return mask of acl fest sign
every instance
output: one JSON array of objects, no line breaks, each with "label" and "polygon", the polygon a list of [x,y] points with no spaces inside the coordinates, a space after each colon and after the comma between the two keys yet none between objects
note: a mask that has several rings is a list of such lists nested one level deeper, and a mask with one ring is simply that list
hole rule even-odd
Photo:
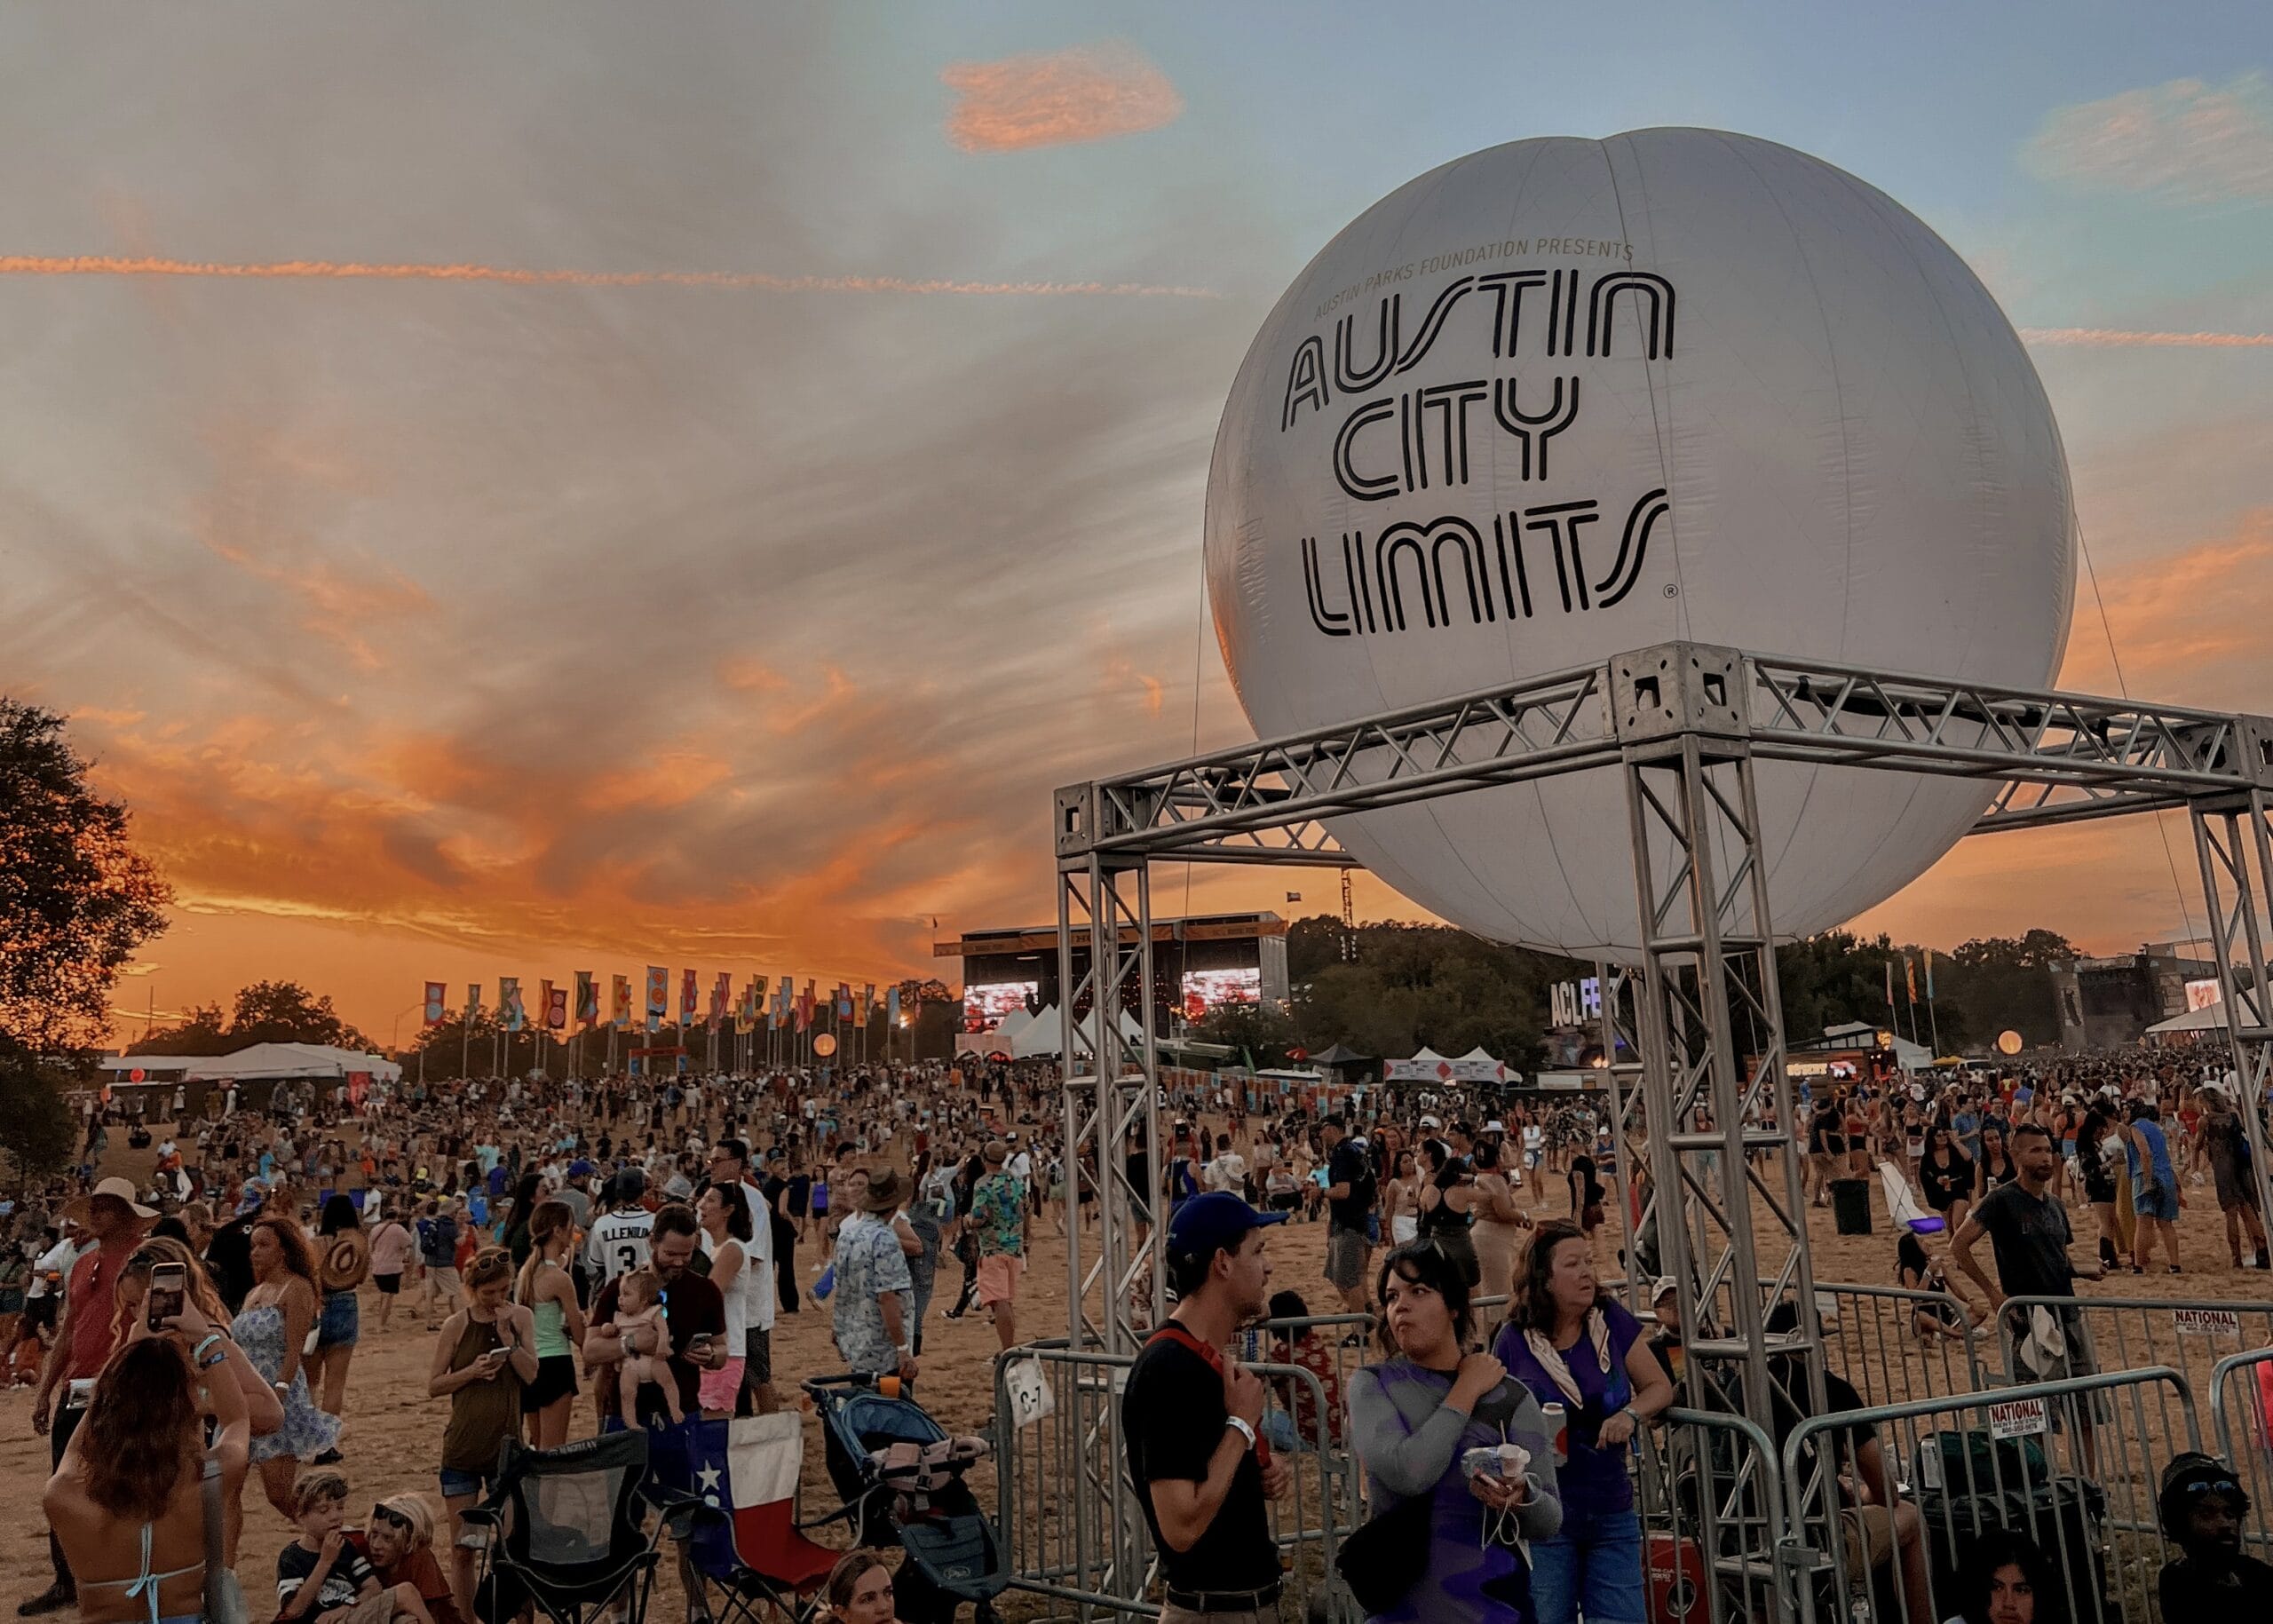
[{"label": "acl fest sign", "polygon": [[[1635,269],[1530,266],[1465,273],[1444,285],[1423,307],[1390,290],[1335,319],[1331,299],[1287,359],[1279,432],[1291,435],[1315,416],[1333,429],[1316,440],[1334,484],[1375,522],[1298,539],[1311,625],[1324,637],[1368,636],[1612,609],[1636,590],[1656,526],[1671,510],[1662,485],[1630,493],[1547,493],[1556,442],[1588,409],[1587,373],[1576,362],[1630,353],[1654,361],[1673,355],[1678,294],[1669,277]],[[1430,384],[1406,380],[1441,342],[1461,342],[1476,365],[1473,375]],[[1446,257],[1455,261],[1521,257],[1532,243],[1512,239]],[[1519,491],[1536,487],[1540,500],[1503,506],[1509,471]],[[1473,479],[1487,494],[1487,504],[1465,503]],[[1625,243],[1587,243],[1588,249],[1625,253]],[[1625,416],[1631,404],[1613,399],[1607,408]]]}]

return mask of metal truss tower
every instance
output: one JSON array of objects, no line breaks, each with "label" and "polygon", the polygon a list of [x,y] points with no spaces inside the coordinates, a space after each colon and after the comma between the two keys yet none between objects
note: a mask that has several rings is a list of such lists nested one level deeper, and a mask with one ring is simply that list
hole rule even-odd
[{"label": "metal truss tower", "polygon": [[[1163,1309],[1158,1228],[1143,1221],[1160,1208],[1148,865],[1158,860],[1351,867],[1323,820],[1340,815],[1594,769],[1622,775],[1630,823],[1643,955],[1625,978],[1602,975],[1604,1040],[1621,1178],[1647,1161],[1651,1189],[1639,1232],[1654,1236],[1661,1269],[1677,1280],[1692,1363],[1774,1437],[1777,1372],[1802,1370],[1818,1406],[1822,1360],[1812,1314],[1776,1337],[1765,1327],[1778,1300],[1812,1303],[1812,1281],[1754,770],[1758,760],[1783,760],[1977,780],[1999,786],[1974,834],[2185,808],[2193,822],[2261,1205],[2273,1211],[2262,1112],[2273,1071],[2273,1001],[2266,958],[2273,918],[2273,718],[2045,691],[2023,690],[1678,642],[1476,693],[1059,789],[1055,800],[1069,1158],[1096,1178],[1101,1197],[1093,1225],[1069,1202],[1069,1335],[1076,1344],[1129,1353]],[[1142,1147],[1146,1177],[1132,1185],[1128,1153]],[[1620,1064],[1620,1036],[1639,1059],[1638,1073]],[[1073,973],[1081,947],[1090,947],[1087,975]],[[1137,1017],[1133,1037],[1116,1018],[1124,1008]]]}]

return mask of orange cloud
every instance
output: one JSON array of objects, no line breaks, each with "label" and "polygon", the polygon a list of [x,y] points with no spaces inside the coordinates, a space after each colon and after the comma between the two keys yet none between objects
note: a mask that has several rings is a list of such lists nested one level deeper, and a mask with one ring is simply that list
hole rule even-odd
[{"label": "orange cloud", "polygon": [[603,776],[585,793],[584,804],[598,811],[615,811],[636,806],[667,808],[685,805],[733,775],[731,763],[693,748],[678,748],[655,752],[643,766]]},{"label": "orange cloud", "polygon": [[2130,692],[2171,702],[2189,702],[2241,709],[2256,709],[2273,683],[2273,646],[2264,629],[2273,622],[2273,507],[2245,513],[2235,534],[2102,573],[2099,585],[2107,616],[2104,630],[2087,583],[2078,591],[2077,624],[2060,685],[2114,692],[2114,673],[2106,655],[2111,637]]},{"label": "orange cloud", "polygon": [[2031,345],[2106,348],[2157,347],[2203,348],[2238,348],[2273,347],[2273,333],[2186,332],[2071,328],[2052,329],[2024,328],[2018,331],[2024,342]]},{"label": "orange cloud", "polygon": [[[628,289],[658,286],[768,292],[887,293],[983,297],[1215,297],[1212,289],[1160,284],[1043,281],[977,281],[884,276],[780,276],[750,273],[653,271],[613,273],[558,269],[527,269],[464,264],[357,263],[308,260],[251,263],[199,262],[155,257],[0,255],[0,275],[66,277],[147,277],[243,280],[370,280]],[[1096,139],[1166,123],[1181,111],[1181,102],[1161,79],[1171,106],[1164,115],[1145,122],[1074,135],[1010,141],[1005,146],[1043,145],[1057,140]],[[982,70],[1010,64],[979,65]]]},{"label": "orange cloud", "polygon": [[2251,71],[2220,87],[2182,78],[2054,111],[2023,151],[2024,162],[2038,175],[2085,186],[2146,194],[2196,203],[2273,198],[2273,94],[2263,74]]},{"label": "orange cloud", "polygon": [[1182,98],[1162,72],[1130,45],[1116,44],[1014,56],[995,61],[955,63],[944,69],[940,78],[959,97],[946,123],[949,139],[967,152],[1003,152],[1100,140],[1158,129],[1176,120],[1184,109]]}]

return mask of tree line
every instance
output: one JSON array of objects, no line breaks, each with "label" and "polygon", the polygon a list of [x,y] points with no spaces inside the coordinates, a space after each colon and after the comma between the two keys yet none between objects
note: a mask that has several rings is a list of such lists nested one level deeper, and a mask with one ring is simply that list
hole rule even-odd
[{"label": "tree line", "polygon": [[[1544,1062],[1551,986],[1595,975],[1593,963],[1491,942],[1451,926],[1391,921],[1345,928],[1338,916],[1315,915],[1291,922],[1287,939],[1292,1007],[1224,1006],[1195,1025],[1194,1036],[1253,1056],[1259,1066],[1285,1066],[1296,1050],[1313,1055],[1340,1043],[1370,1058],[1403,1058],[1425,1046],[1452,1057],[1478,1047],[1527,1073]],[[2066,937],[2033,929],[2016,938],[1976,938],[1934,956],[1934,1001],[1927,1004],[1924,948],[1837,930],[1779,946],[1778,969],[1787,1042],[1806,1042],[1830,1026],[1859,1021],[1926,1042],[1937,1034],[1941,1052],[1985,1051],[2005,1028],[2016,1030],[2030,1047],[2056,1042],[2060,1033],[2049,967],[2078,955]],[[1909,1000],[1914,975],[1919,1000]]]}]

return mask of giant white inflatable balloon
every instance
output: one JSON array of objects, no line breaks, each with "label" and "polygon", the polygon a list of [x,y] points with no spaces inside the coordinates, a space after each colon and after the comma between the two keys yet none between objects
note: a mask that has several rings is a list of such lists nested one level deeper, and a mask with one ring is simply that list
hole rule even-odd
[{"label": "giant white inflatable balloon", "polygon": [[[1478,152],[1410,181],[1347,226],[1298,276],[1255,337],[1228,400],[1211,468],[1205,540],[1212,611],[1227,665],[1252,725],[1264,736],[1335,724],[1678,638],[2010,685],[2043,686],[2058,669],[2073,596],[2074,525],[2065,456],[2042,388],[2015,331],[1952,249],[1889,197],[1834,167],[1779,145],[1714,131],[1658,128],[1599,140],[1534,139]],[[1334,831],[1377,875],[1439,915],[1501,940],[1631,959],[1638,937],[1622,780],[1605,771],[1341,818]],[[1756,769],[1778,933],[1821,931],[1883,899],[1931,865],[1988,803],[1979,784],[1766,762]]]}]

